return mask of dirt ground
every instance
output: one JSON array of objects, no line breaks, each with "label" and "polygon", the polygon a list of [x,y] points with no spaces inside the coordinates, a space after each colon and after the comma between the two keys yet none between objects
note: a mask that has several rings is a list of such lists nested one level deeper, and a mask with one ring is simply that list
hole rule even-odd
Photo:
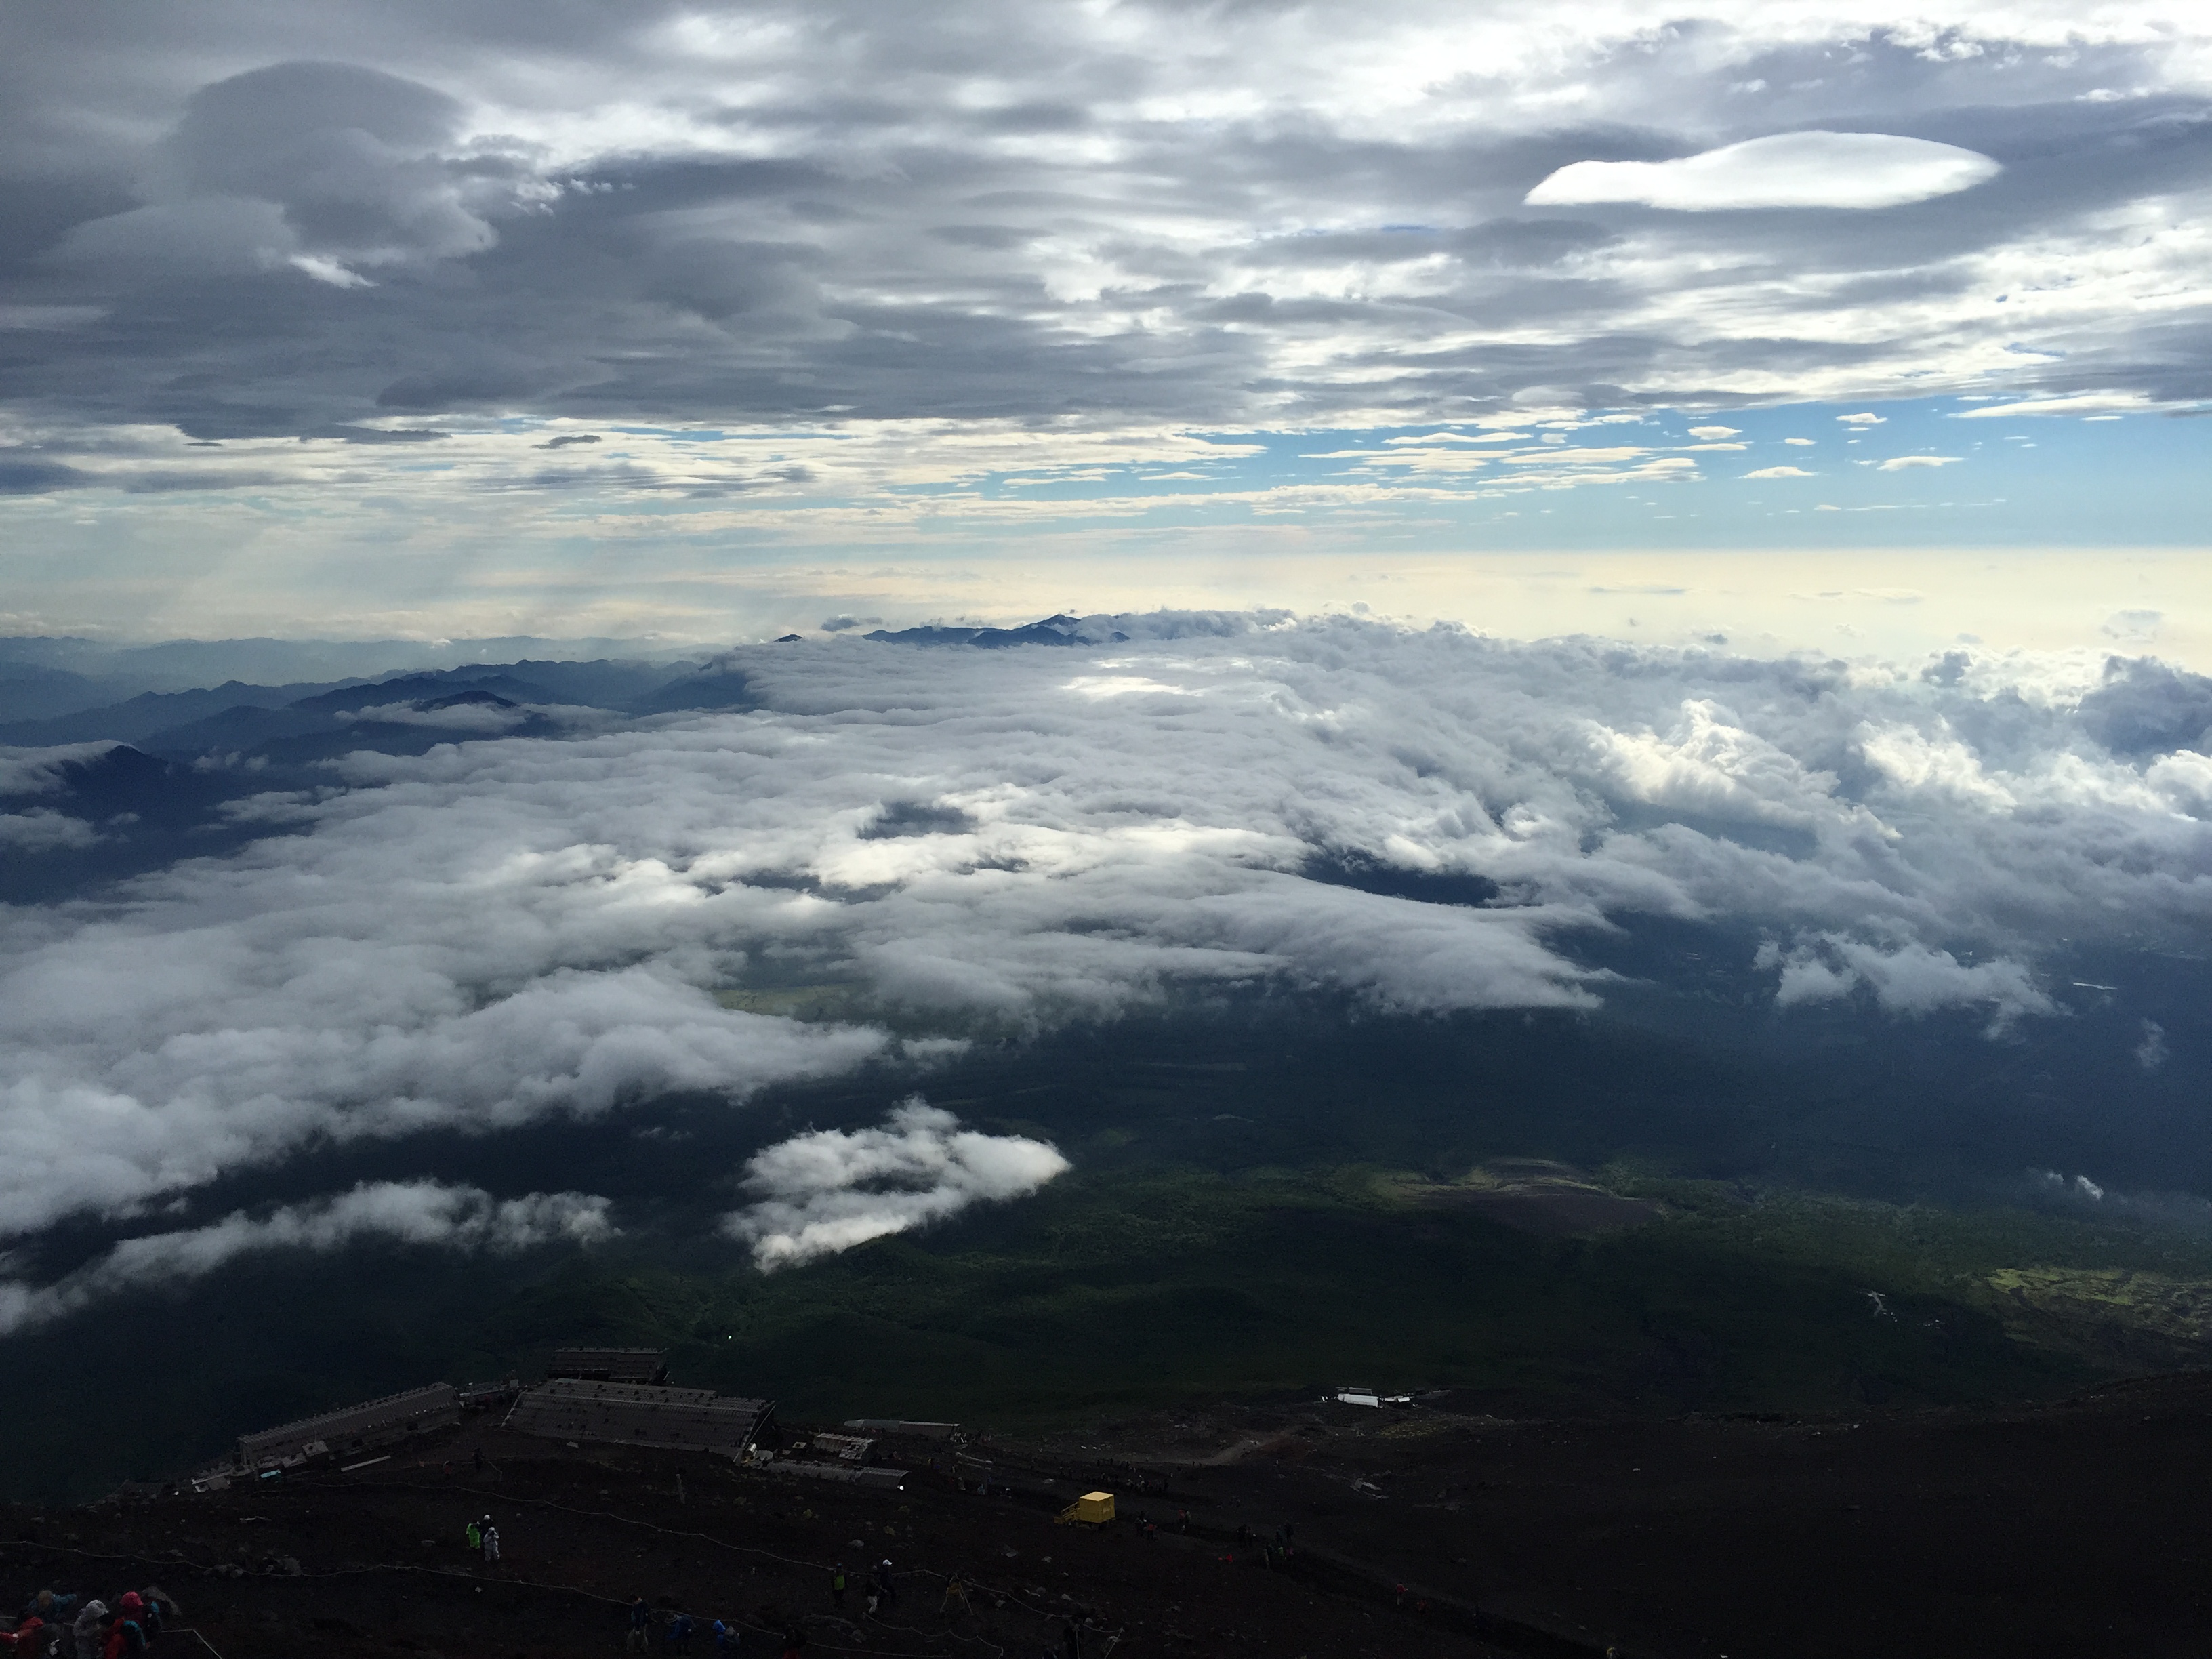
[{"label": "dirt ground", "polygon": [[[740,1653],[775,1653],[796,1626],[812,1653],[1064,1656],[1073,1621],[1085,1656],[1233,1654],[1421,1659],[1427,1656],[2212,1656],[2212,1376],[2120,1384],[2057,1406],[1816,1420],[1507,1421],[1455,1413],[1448,1398],[1397,1411],[1318,1404],[1170,1413],[1039,1443],[977,1439],[887,1449],[912,1473],[902,1492],[800,1480],[698,1455],[568,1447],[470,1423],[368,1469],[260,1481],[216,1494],[125,1497],[83,1510],[14,1508],[0,1519],[0,1590],[22,1601],[40,1587],[106,1595],[154,1582],[175,1598],[196,1635],[170,1634],[165,1650],[247,1659],[305,1654],[519,1659],[619,1653],[631,1596],[700,1619],[691,1651],[706,1659],[713,1618],[738,1626]],[[1054,1510],[1093,1485],[1116,1492],[1122,1519],[1099,1530],[1053,1525]],[[885,1557],[895,1563],[897,1602],[871,1619],[862,1607],[864,1570]],[[489,1512],[501,1531],[503,1559],[486,1565],[460,1542],[468,1519]],[[854,1583],[833,1607],[829,1573],[842,1561]],[[945,1605],[948,1574],[971,1585],[968,1607]],[[1290,1556],[1260,1547],[1290,1525]]]}]

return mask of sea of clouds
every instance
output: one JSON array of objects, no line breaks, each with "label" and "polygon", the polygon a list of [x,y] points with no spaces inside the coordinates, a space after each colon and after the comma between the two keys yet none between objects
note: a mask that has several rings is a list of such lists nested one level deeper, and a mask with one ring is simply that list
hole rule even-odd
[{"label": "sea of clouds", "polygon": [[[616,1113],[671,1091],[709,1091],[738,1103],[775,1085],[881,1067],[892,1091],[965,1042],[1126,1014],[1194,987],[1316,990],[1394,1012],[1599,1007],[1615,988],[1576,944],[1635,914],[1726,924],[1781,1008],[1854,998],[1878,1018],[1959,1011],[1993,1034],[2066,1010],[2047,963],[2060,943],[2159,947],[2200,939],[2212,914],[2212,683],[2143,660],[1974,656],[1896,667],[1650,649],[1584,640],[1525,644],[1361,621],[1221,616],[1108,619],[1080,648],[931,649],[836,638],[739,652],[756,708],[659,716],[562,738],[460,740],[415,757],[358,752],[332,765],[329,789],[240,801],[271,833],[234,856],[185,862],[96,899],[0,913],[0,1232],[27,1239],[71,1217],[128,1220],[227,1176],[339,1142]],[[879,1130],[802,1137],[757,1158],[730,1231],[775,1266],[1036,1188],[1061,1168],[1050,1147],[976,1136],[916,1103]],[[1489,904],[1431,904],[1311,876],[1364,866],[1493,882]],[[726,1006],[731,991],[837,984],[844,1018],[807,1021]],[[0,763],[35,778],[40,755],[15,750]]]}]

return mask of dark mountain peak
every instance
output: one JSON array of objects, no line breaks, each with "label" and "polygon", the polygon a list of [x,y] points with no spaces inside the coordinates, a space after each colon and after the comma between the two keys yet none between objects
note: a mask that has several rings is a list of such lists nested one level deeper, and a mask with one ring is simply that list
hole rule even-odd
[{"label": "dark mountain peak", "polygon": [[1013,629],[974,626],[922,626],[894,631],[878,629],[864,636],[868,641],[932,647],[963,645],[984,648],[998,648],[1031,644],[1065,646],[1078,644],[1079,619],[1063,614]]},{"label": "dark mountain peak", "polygon": [[128,744],[118,744],[100,755],[63,763],[54,769],[73,793],[92,793],[108,789],[133,787],[165,780],[174,769],[173,764]]},{"label": "dark mountain peak", "polygon": [[418,700],[414,706],[419,712],[429,712],[459,707],[477,706],[509,710],[520,707],[517,702],[479,685],[468,690],[435,699]]},{"label": "dark mountain peak", "polygon": [[301,698],[288,706],[303,712],[336,712],[368,706],[424,700],[447,694],[450,684],[439,675],[425,673],[349,686]]}]

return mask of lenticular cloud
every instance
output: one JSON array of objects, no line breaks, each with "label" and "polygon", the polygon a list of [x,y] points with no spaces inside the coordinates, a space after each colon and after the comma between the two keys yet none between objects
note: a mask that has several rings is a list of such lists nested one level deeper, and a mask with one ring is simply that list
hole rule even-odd
[{"label": "lenticular cloud", "polygon": [[956,1117],[915,1096],[895,1109],[884,1127],[852,1132],[826,1131],[800,1135],[768,1148],[749,1161],[744,1184],[757,1201],[725,1218],[725,1231],[751,1244],[755,1264],[763,1271],[797,1265],[957,1214],[975,1203],[1027,1196],[1067,1170],[1068,1163],[1051,1145],[1023,1137],[990,1135],[961,1129]]},{"label": "lenticular cloud", "polygon": [[[833,640],[739,652],[754,709],[666,715],[561,738],[461,740],[419,757],[351,756],[332,793],[250,803],[277,834],[233,858],[183,863],[103,904],[0,913],[0,1233],[30,1235],[74,1212],[124,1214],[331,1141],[514,1127],[552,1115],[605,1115],[675,1089],[744,1100],[767,1087],[883,1065],[895,1076],[963,1042],[1127,1013],[1194,987],[1325,991],[1390,1012],[1599,1007],[1612,990],[1582,947],[1616,921],[1655,915],[1723,927],[1782,1018],[1846,1003],[1880,1018],[1958,1014],[1995,1030],[2064,1011],[2045,962],[2055,939],[2191,949],[2212,918],[2212,684],[2148,661],[1973,657],[1895,668],[1564,641],[1526,645],[1364,623],[1209,617],[1102,620],[1089,647],[982,652]],[[1424,878],[1485,903],[1408,897]],[[848,1218],[807,1212],[778,1234]]]},{"label": "lenticular cloud", "polygon": [[1952,145],[1894,135],[1810,131],[1769,136],[1674,160],[1653,162],[1585,161],[1559,169],[1530,191],[1525,199],[1529,205],[1634,204],[1680,211],[1798,208],[1864,210],[1891,207],[1956,193],[1994,177],[2002,168],[1987,155]]}]

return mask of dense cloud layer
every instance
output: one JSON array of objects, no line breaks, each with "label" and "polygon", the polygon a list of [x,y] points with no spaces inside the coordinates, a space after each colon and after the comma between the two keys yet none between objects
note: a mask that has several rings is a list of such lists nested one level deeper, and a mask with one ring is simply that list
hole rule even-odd
[{"label": "dense cloud layer", "polygon": [[1068,1162],[1052,1146],[1031,1139],[963,1131],[953,1114],[931,1107],[918,1095],[894,1109],[884,1128],[809,1133],[767,1148],[748,1162],[744,1183],[754,1201],[726,1218],[725,1231],[751,1245],[754,1262],[763,1272],[796,1265],[954,1215],[976,1203],[1027,1196],[1068,1169]]},{"label": "dense cloud layer", "polygon": [[[414,758],[359,753],[339,764],[348,791],[250,805],[276,834],[233,859],[182,864],[106,904],[7,911],[0,928],[0,1231],[27,1235],[81,1211],[118,1215],[325,1142],[453,1127],[487,1133],[555,1114],[604,1114],[670,1089],[746,1096],[778,1082],[925,1063],[949,1043],[1115,1014],[1204,987],[1309,988],[1401,1011],[1597,1006],[1613,992],[1577,947],[1632,914],[1721,923],[1784,1010],[1854,998],[1887,1018],[1960,1011],[1995,1030],[2065,1009],[2043,965],[2057,942],[2191,948],[2212,918],[2212,760],[2200,749],[2207,683],[2147,661],[1950,658],[1907,672],[1567,642],[1512,646],[1452,630],[1212,617],[1102,619],[1083,631],[1121,644],[981,652],[830,640],[737,653],[757,710],[661,716],[569,738],[465,741]],[[775,1011],[793,986],[841,1018],[805,1024]],[[895,1042],[877,1021],[894,1014],[941,1036]]]},{"label": "dense cloud layer", "polygon": [[[867,4],[288,7],[233,0],[112,27],[80,7],[18,6],[0,87],[0,323],[9,330],[9,401],[27,447],[0,457],[0,488],[40,492],[128,472],[132,489],[252,482],[215,452],[153,454],[143,427],[174,422],[198,439],[318,433],[384,444],[354,464],[380,471],[425,434],[404,423],[457,410],[729,422],[940,417],[1236,426],[1454,417],[1516,409],[1992,390],[2206,396],[2207,37],[2130,7],[1778,7],[1725,0],[1662,24],[1645,7],[1481,4],[1077,7],[982,0],[917,11]],[[641,483],[576,434],[533,465],[572,486]]]}]

